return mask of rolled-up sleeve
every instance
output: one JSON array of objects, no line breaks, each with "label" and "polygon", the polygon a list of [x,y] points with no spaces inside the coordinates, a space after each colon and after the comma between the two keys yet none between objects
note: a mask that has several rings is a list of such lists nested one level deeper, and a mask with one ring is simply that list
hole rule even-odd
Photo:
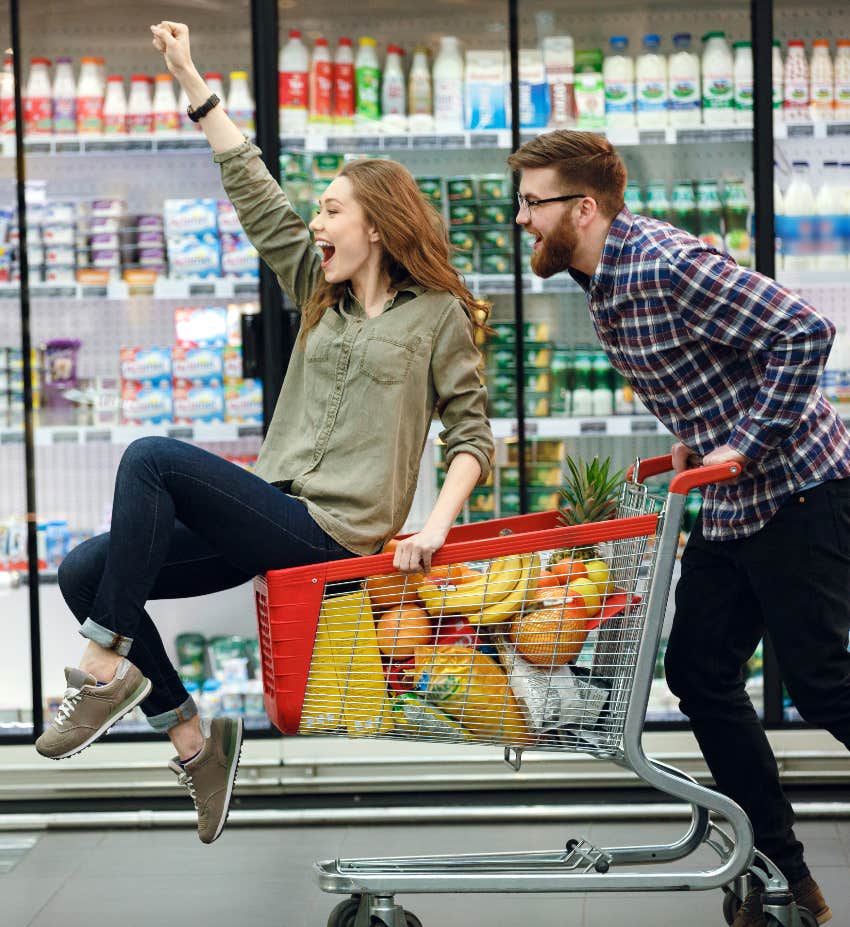
[{"label": "rolled-up sleeve", "polygon": [[236,211],[245,233],[260,256],[277,276],[280,283],[298,308],[302,307],[315,289],[321,269],[321,259],[315,250],[309,230],[291,206],[284,192],[263,163],[260,149],[246,138],[240,146],[215,154],[213,160],[220,165],[223,186]]},{"label": "rolled-up sleeve", "polygon": [[494,457],[494,442],[490,423],[486,413],[487,393],[479,374],[480,354],[474,343],[472,325],[459,302],[454,300],[437,327],[431,362],[431,372],[439,402],[440,416],[444,428],[439,436],[446,446],[446,461],[447,467],[458,453],[465,452],[473,455],[479,462],[481,469],[479,484],[485,483],[491,473]]}]

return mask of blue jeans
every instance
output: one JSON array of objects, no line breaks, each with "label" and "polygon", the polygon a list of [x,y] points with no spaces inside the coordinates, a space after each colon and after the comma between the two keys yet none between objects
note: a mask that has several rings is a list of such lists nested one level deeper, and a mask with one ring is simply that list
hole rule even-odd
[{"label": "blue jeans", "polygon": [[110,532],[83,542],[66,557],[59,568],[58,582],[65,600],[79,622],[81,635],[130,659],[152,682],[151,693],[141,706],[154,730],[164,731],[196,714],[196,707],[167,656],[161,637],[145,608],[147,600],[191,597],[236,587],[269,570],[300,566],[355,556],[323,531],[308,513],[305,505],[252,473],[209,452],[175,439],[147,436],[128,445],[117,471]]}]

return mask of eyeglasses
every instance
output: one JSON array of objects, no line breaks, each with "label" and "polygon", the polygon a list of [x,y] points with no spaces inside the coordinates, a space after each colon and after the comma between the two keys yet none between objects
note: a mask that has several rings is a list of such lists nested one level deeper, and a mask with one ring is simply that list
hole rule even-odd
[{"label": "eyeglasses", "polygon": [[523,194],[517,193],[517,200],[519,211],[528,210],[530,215],[532,210],[541,205],[557,202],[562,202],[585,197],[585,193],[566,195],[534,200],[529,200]]}]

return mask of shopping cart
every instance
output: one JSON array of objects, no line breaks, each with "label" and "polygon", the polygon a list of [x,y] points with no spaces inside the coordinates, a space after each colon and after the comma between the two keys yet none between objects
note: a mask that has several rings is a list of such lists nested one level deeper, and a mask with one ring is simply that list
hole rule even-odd
[{"label": "shopping cart", "polygon": [[[598,847],[583,839],[572,839],[556,851],[338,860],[316,863],[319,885],[324,891],[351,894],[330,915],[328,927],[418,927],[420,920],[395,902],[395,893],[666,891],[724,889],[724,914],[729,924],[751,886],[761,884],[767,922],[790,927],[814,927],[814,916],[795,905],[781,871],[754,848],[751,822],[734,802],[675,769],[646,756],[640,743],[688,490],[739,476],[735,463],[696,468],[674,476],[665,497],[652,494],[643,480],[672,470],[671,456],[636,462],[624,486],[615,520],[565,528],[554,511],[455,527],[433,561],[430,576],[393,574],[392,553],[271,572],[255,581],[265,707],[273,723],[284,733],[503,745],[506,761],[518,771],[526,749],[582,752],[630,769],[649,785],[692,804],[691,824],[685,835],[671,845]],[[658,864],[681,860],[705,844],[720,857],[714,869],[673,871]],[[732,836],[710,819],[710,811],[725,819]]]}]

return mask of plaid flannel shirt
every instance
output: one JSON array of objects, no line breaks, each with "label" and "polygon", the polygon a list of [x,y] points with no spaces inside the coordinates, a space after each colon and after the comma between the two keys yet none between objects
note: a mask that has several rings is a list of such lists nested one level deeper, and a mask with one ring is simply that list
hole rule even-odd
[{"label": "plaid flannel shirt", "polygon": [[679,440],[702,456],[726,443],[747,458],[744,476],[737,482],[710,486],[704,490],[703,529],[706,537],[716,541],[749,536],[763,527],[793,492],[809,484],[850,476],[850,434],[818,386],[835,332],[834,326],[801,299],[762,274],[740,267],[727,255],[706,246],[692,236],[665,223],[630,213],[625,206],[614,220],[605,241],[602,258],[592,278],[573,270],[569,271],[586,292],[591,317],[599,339],[613,366],[627,378],[639,398]]}]

